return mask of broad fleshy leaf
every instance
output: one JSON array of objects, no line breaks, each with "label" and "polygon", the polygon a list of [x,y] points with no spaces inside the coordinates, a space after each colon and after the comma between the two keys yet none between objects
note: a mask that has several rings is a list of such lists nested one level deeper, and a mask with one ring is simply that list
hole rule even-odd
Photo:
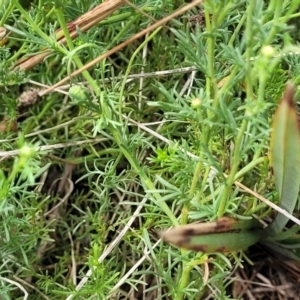
[{"label": "broad fleshy leaf", "polygon": [[207,253],[220,252],[224,253],[227,252],[231,252],[239,250],[243,250],[256,243],[261,239],[263,232],[261,224],[256,219],[246,220],[240,220],[227,217],[223,217],[215,221],[203,223],[198,223],[179,226],[170,229],[163,232],[162,235],[163,240],[176,246],[190,250],[199,251]]},{"label": "broad fleshy leaf", "polygon": [[[295,207],[300,184],[300,148],[298,120],[297,112],[294,101],[294,88],[292,84],[288,84],[286,90],[275,114],[272,127],[270,159],[274,172],[276,186],[279,192],[280,200],[279,206],[290,213],[292,213]],[[268,235],[275,235],[283,229],[288,221],[288,218],[281,214],[278,214],[272,224],[265,230]]]}]

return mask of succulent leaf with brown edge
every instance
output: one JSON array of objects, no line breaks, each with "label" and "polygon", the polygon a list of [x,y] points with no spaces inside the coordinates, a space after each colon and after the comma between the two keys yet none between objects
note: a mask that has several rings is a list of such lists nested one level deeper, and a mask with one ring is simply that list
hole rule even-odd
[{"label": "succulent leaf with brown edge", "polygon": [[[294,100],[294,85],[290,83],[287,86],[284,94],[273,119],[270,149],[270,161],[274,171],[275,183],[279,193],[279,206],[288,212],[293,213],[297,200],[300,184],[300,148],[298,118],[297,111]],[[270,226],[266,230],[266,234],[273,236],[275,235],[283,229],[288,221],[287,217],[281,214],[277,214],[276,218]]]},{"label": "succulent leaf with brown edge", "polygon": [[179,247],[191,250],[205,252],[205,253],[222,252],[222,253],[235,251],[245,249],[257,242],[262,238],[263,234],[262,226],[256,219],[244,220],[240,220],[233,218],[223,217],[215,221],[177,226],[161,233],[163,240]]}]

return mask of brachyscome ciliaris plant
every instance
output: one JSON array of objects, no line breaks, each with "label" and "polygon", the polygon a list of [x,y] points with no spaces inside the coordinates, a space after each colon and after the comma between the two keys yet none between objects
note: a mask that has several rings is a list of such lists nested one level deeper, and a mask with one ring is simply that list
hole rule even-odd
[{"label": "brachyscome ciliaris plant", "polygon": [[[296,260],[300,260],[298,242],[299,239],[294,230],[289,229],[287,234],[281,237],[283,230],[289,219],[288,217],[280,213],[278,213],[272,223],[265,228],[255,219],[246,220],[227,217],[223,217],[213,222],[192,224],[179,226],[164,232],[162,236],[165,241],[186,249],[198,251],[206,253],[221,252],[232,252],[245,249],[259,241],[272,248],[280,253]],[[294,100],[294,89],[292,84],[289,84],[275,114],[272,127],[272,133],[270,149],[270,160],[274,173],[275,183],[278,190],[280,199],[279,206],[284,209],[289,213],[293,213],[296,206],[300,183],[300,140],[299,119]],[[284,247],[284,243],[290,241],[289,248]],[[282,240],[282,244],[278,243]]]},{"label": "brachyscome ciliaris plant", "polygon": [[[233,271],[247,260],[247,251],[238,251],[257,241],[291,258],[299,256],[297,248],[298,230],[283,217],[274,215],[271,208],[252,195],[260,195],[279,205],[287,201],[290,214],[295,206],[296,184],[286,185],[289,178],[297,179],[286,166],[293,163],[296,138],[295,115],[289,100],[278,105],[288,81],[299,84],[298,9],[300,1],[216,0],[175,1],[69,0],[42,1],[4,0],[0,6],[0,246],[0,299],[119,299],[136,298],[172,300],[195,299],[242,299],[244,295],[236,295],[232,289]],[[190,251],[160,242],[159,231],[174,226],[188,226],[169,230],[165,235],[173,244],[181,233],[180,245],[199,251]],[[185,238],[196,229],[197,235],[209,234],[204,241],[195,237]],[[274,175],[270,172],[270,137],[273,129],[271,145]],[[254,215],[260,220],[268,220],[269,228],[261,227]],[[299,98],[288,89],[283,98]],[[291,152],[281,145],[290,145]],[[277,107],[275,122],[271,125]],[[284,135],[291,126],[290,135]],[[185,228],[185,236],[179,228]],[[212,244],[210,234],[215,237]]]}]

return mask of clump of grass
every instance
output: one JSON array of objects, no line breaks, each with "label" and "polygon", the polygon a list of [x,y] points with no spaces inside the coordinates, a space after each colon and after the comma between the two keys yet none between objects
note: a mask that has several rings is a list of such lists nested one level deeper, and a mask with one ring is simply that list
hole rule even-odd
[{"label": "clump of grass", "polygon": [[[255,198],[241,192],[233,183],[237,180],[277,203],[278,195],[268,169],[268,150],[271,120],[286,82],[298,80],[296,33],[292,21],[300,15],[296,11],[300,1],[208,1],[134,42],[69,81],[73,88],[50,93],[32,104],[20,106],[18,99],[21,93],[38,83],[52,85],[154,22],[149,16],[158,20],[184,5],[184,1],[135,1],[136,8],[125,3],[105,19],[86,32],[79,31],[76,39],[68,38],[65,46],[55,42],[54,31],[61,27],[66,35],[66,24],[98,5],[93,1],[55,1],[55,5],[39,0],[27,4],[6,0],[0,12],[0,26],[6,26],[9,32],[0,49],[1,64],[0,85],[2,96],[0,198],[0,242],[1,246],[0,291],[2,299],[22,299],[27,292],[30,299],[126,299],[131,297],[153,299],[229,299],[234,267],[242,265],[247,258],[243,252],[210,255],[177,249],[159,241],[158,231],[173,225],[186,224],[193,220],[210,221],[222,216],[245,218],[255,213],[259,216],[269,215],[270,209]],[[47,48],[52,54],[29,71],[12,69],[18,60],[28,55],[34,55]],[[152,72],[176,70],[162,77]],[[140,74],[139,78],[129,78],[135,74]]]}]

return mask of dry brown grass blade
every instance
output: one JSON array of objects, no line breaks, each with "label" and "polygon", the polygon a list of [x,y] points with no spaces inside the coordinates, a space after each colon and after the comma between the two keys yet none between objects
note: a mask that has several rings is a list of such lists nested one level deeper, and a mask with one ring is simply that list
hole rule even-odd
[{"label": "dry brown grass blade", "polygon": [[39,97],[45,95],[59,86],[65,83],[73,77],[79,74],[93,66],[114,53],[120,50],[129,44],[138,39],[144,36],[148,33],[163,25],[172,19],[183,13],[200,4],[205,0],[196,0],[189,4],[188,4],[181,8],[177,10],[168,16],[160,20],[146,28],[120,44],[108,51],[98,57],[85,65],[85,66],[75,71],[71,74],[55,84],[49,88],[39,93]]},{"label": "dry brown grass blade", "polygon": [[[106,1],[81,16],[73,21],[67,24],[70,35],[72,39],[76,38],[78,35],[77,27],[81,32],[85,32],[105,18],[116,10],[126,2],[123,0],[106,0]],[[19,60],[13,68],[21,70],[27,70],[33,67],[37,64],[44,60],[52,52],[46,48],[42,50],[43,52],[32,57],[26,57]],[[66,42],[62,29],[58,29],[56,32],[56,39],[60,44],[65,44]]]}]

